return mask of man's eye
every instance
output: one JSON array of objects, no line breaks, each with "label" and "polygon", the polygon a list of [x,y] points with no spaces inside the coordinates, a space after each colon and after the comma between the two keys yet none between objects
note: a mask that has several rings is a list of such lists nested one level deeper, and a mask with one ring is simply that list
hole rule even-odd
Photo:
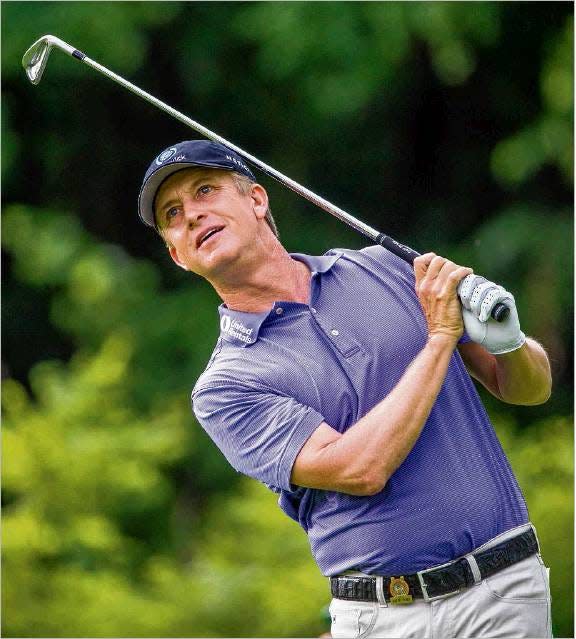
[{"label": "man's eye", "polygon": [[169,223],[170,222],[176,218],[180,210],[180,209],[176,207],[172,207],[166,211],[166,219]]},{"label": "man's eye", "polygon": [[197,193],[200,194],[205,195],[209,193],[212,189],[213,188],[209,185],[203,185],[198,189]]}]

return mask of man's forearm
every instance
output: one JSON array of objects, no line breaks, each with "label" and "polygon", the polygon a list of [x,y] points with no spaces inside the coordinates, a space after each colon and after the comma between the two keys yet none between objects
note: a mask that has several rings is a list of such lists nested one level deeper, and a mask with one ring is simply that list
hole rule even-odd
[{"label": "man's forearm", "polygon": [[324,452],[333,456],[337,466],[345,469],[344,482],[354,486],[354,481],[365,487],[365,494],[376,493],[383,488],[388,479],[404,460],[416,442],[428,417],[444,381],[452,354],[456,345],[456,339],[438,334],[430,337],[426,345],[410,365],[394,389],[385,398],[348,430]]},{"label": "man's forearm", "polygon": [[495,356],[495,370],[499,393],[503,401],[514,404],[529,405],[541,404],[550,397],[552,382],[549,360],[542,346],[532,339],[528,338],[522,347],[509,353]]}]

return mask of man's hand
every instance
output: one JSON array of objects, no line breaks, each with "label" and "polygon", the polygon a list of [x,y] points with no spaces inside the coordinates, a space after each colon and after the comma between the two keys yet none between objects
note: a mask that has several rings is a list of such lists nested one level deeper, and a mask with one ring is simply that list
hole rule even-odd
[{"label": "man's hand", "polygon": [[433,253],[427,253],[417,258],[414,262],[414,269],[416,281],[416,292],[424,312],[428,326],[429,336],[442,335],[447,336],[457,342],[463,332],[462,308],[457,294],[458,286],[461,280],[472,273],[472,268],[459,266],[448,260]]},{"label": "man's hand", "polygon": [[[497,355],[511,352],[518,349],[524,344],[526,339],[524,334],[521,330],[515,302],[513,295],[501,287],[479,276],[470,274],[459,285],[458,290],[463,307],[462,311],[465,328],[470,338],[475,342],[481,345],[490,353]],[[511,309],[507,319],[499,323],[490,318],[490,314],[495,305],[502,302]]]}]

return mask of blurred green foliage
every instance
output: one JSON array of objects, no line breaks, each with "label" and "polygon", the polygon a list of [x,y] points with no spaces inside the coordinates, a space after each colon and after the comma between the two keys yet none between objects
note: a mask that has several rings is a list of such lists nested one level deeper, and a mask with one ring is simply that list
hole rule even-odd
[{"label": "blurred green foliage", "polygon": [[[516,295],[524,330],[544,343],[553,363],[555,389],[548,404],[531,408],[505,406],[483,395],[525,495],[551,571],[555,636],[573,636],[572,238],[573,122],[573,11],[571,3],[423,2],[96,2],[7,2],[2,11],[2,137],[4,300],[3,307],[3,634],[11,636],[314,636],[323,630],[319,612],[329,599],[329,589],[312,560],[305,534],[280,512],[270,491],[235,474],[193,419],[188,394],[208,359],[217,333],[216,296],[209,286],[173,267],[159,239],[136,221],[136,196],[148,161],[171,142],[198,136],[63,54],[54,52],[40,87],[29,86],[19,63],[23,52],[39,36],[51,32],[380,229],[420,250],[435,249],[501,282]],[[362,247],[364,239],[279,186],[264,180],[287,249],[318,254],[333,246]]]}]

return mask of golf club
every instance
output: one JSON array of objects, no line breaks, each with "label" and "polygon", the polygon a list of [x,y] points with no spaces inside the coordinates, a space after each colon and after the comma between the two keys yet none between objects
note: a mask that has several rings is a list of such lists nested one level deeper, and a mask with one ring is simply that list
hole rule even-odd
[{"label": "golf club", "polygon": [[[333,204],[321,197],[205,127],[188,117],[91,59],[82,52],[54,36],[46,35],[37,40],[24,54],[22,64],[30,81],[34,84],[38,84],[42,78],[52,47],[56,47],[91,67],[211,140],[222,144],[232,149],[267,174],[322,209],[366,236],[375,243],[380,245],[411,264],[421,254],[369,226]],[[494,320],[501,322],[508,317],[510,310],[505,304],[499,303],[492,309],[491,316]]]}]

